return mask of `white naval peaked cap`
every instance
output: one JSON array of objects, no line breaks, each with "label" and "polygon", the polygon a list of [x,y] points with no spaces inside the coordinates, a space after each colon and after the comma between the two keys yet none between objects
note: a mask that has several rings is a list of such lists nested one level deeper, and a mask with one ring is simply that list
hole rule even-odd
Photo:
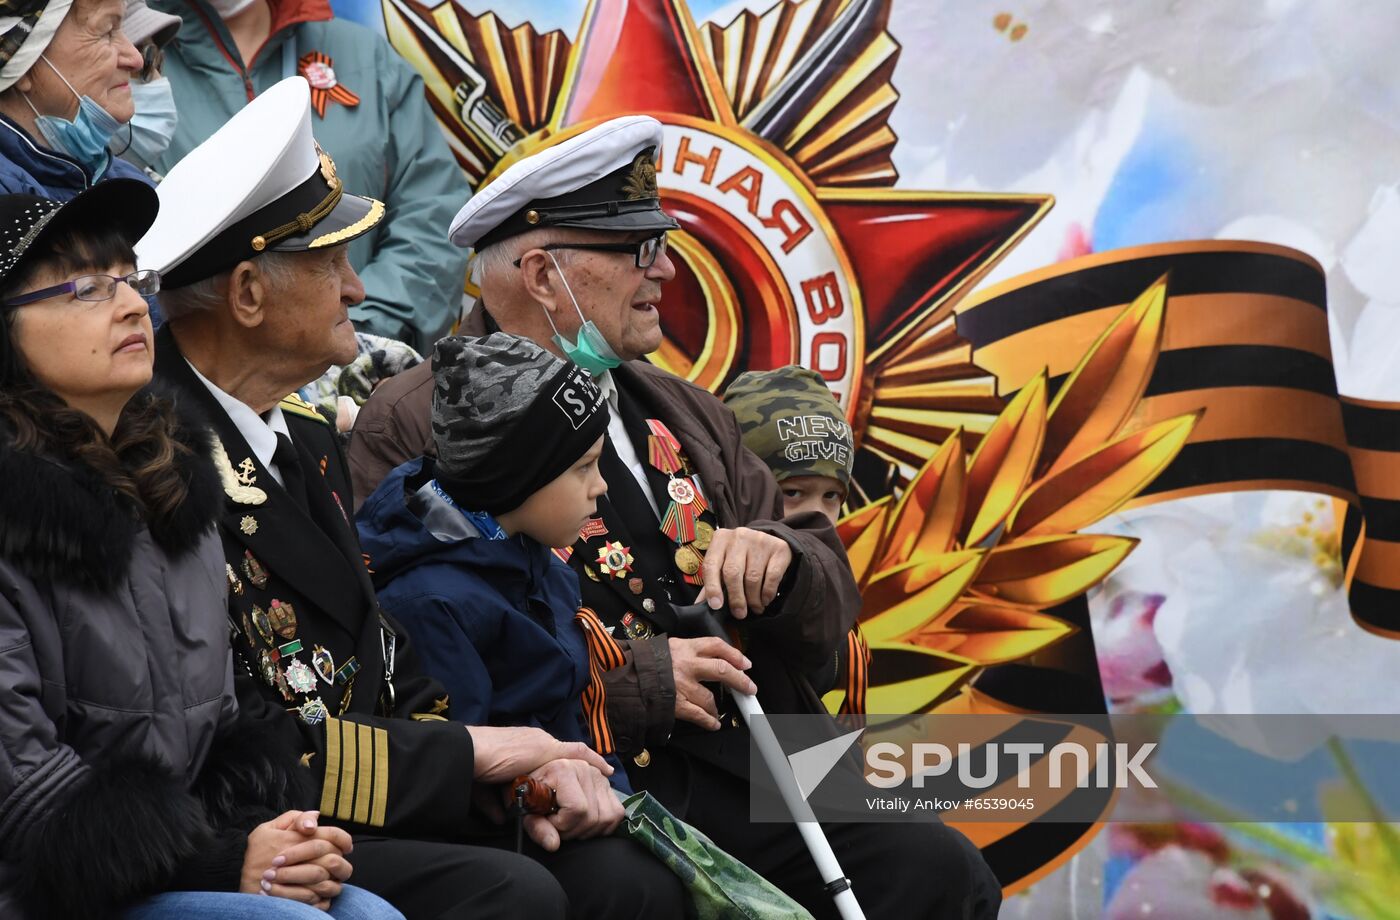
[{"label": "white naval peaked cap", "polygon": [[385,213],[382,202],[344,193],[330,157],[320,150],[312,134],[309,84],[296,75],[278,82],[251,101],[210,137],[179,161],[157,188],[162,207],[155,223],[136,246],[139,265],[162,271],[162,287],[174,289],[211,277],[265,251],[303,251],[347,242],[377,225]]},{"label": "white naval peaked cap", "polygon": [[559,226],[627,232],[676,229],[680,225],[660,208],[655,168],[662,141],[662,124],[650,116],[633,115],[612,119],[519,160],[479,190],[461,208],[451,224],[449,236],[454,245],[481,249],[507,238],[542,227]]}]

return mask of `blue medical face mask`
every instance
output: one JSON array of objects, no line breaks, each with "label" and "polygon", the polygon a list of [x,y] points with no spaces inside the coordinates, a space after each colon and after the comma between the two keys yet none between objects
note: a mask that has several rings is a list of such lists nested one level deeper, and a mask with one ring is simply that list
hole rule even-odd
[{"label": "blue medical face mask", "polygon": [[562,270],[552,252],[548,252],[582,322],[575,342],[571,342],[560,334],[547,308],[543,308],[554,332],[552,339],[568,359],[595,377],[621,365],[622,360],[611,347],[593,322],[585,319]]},{"label": "blue medical face mask", "polygon": [[36,128],[50,148],[68,154],[96,175],[105,168],[110,158],[107,147],[112,137],[120,127],[120,123],[90,97],[78,94],[71,84],[42,54],[41,58],[65,84],[79,101],[79,111],[73,120],[40,114],[26,95],[24,99],[36,116]]},{"label": "blue medical face mask", "polygon": [[135,112],[126,132],[113,138],[109,145],[111,152],[144,167],[153,166],[169,147],[178,122],[178,115],[169,78],[161,77],[142,83],[132,80],[131,89]]}]

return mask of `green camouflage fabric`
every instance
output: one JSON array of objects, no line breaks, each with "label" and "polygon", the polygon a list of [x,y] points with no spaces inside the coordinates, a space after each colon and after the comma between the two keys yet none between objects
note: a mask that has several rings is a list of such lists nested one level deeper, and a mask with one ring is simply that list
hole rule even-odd
[{"label": "green camouflage fabric", "polygon": [[674,817],[650,793],[642,792],[623,799],[626,817],[618,832],[645,847],[681,878],[689,897],[687,916],[693,920],[727,920],[732,917],[753,920],[813,920],[810,913],[743,863],[719,848],[698,830]]},{"label": "green camouflage fabric", "polygon": [[854,455],[852,431],[839,405],[820,375],[811,369],[793,365],[767,371],[750,371],[740,375],[728,388],[723,399],[739,420],[744,444],[769,466],[779,482],[789,477],[808,475],[829,477],[849,486]]},{"label": "green camouflage fabric", "polygon": [[375,386],[384,379],[394,376],[415,366],[423,360],[422,356],[406,343],[372,334],[356,332],[358,356],[347,365],[331,367],[319,378],[300,390],[301,397],[335,418],[338,412],[338,396],[349,396],[358,407],[367,401]]}]

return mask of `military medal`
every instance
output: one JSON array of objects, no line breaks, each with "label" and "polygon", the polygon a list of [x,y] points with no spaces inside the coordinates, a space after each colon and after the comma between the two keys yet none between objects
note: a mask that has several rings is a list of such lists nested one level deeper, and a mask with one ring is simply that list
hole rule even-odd
[{"label": "military medal", "polygon": [[586,540],[607,535],[609,531],[602,519],[598,517],[594,517],[587,520],[584,525],[580,528],[579,535],[579,539]]},{"label": "military medal", "polygon": [[644,598],[642,604],[643,610],[648,614],[654,613],[656,608],[655,602],[650,598]]},{"label": "military medal", "polygon": [[266,683],[270,686],[276,687],[278,674],[272,654],[267,648],[259,650],[258,659],[260,671]]},{"label": "military medal", "polygon": [[274,669],[274,685],[285,701],[289,702],[293,700],[294,696],[283,672],[279,669]]},{"label": "military medal", "polygon": [[648,437],[648,460],[652,466],[670,475],[682,470],[684,461],[680,454],[681,444],[659,419],[648,419],[647,424],[651,433]]},{"label": "military medal", "polygon": [[647,622],[628,610],[621,618],[621,624],[629,639],[643,639],[648,638],[653,634],[650,626]]},{"label": "military medal", "polygon": [[683,505],[688,505],[695,501],[696,494],[692,485],[687,479],[679,478],[673,478],[668,482],[667,491],[672,500]]},{"label": "military medal", "polygon": [[325,705],[318,697],[307,701],[296,709],[300,718],[309,725],[317,725],[326,719],[329,713]]},{"label": "military medal", "polygon": [[598,552],[597,564],[601,572],[612,577],[621,578],[631,571],[634,559],[629,548],[618,541],[608,541]]},{"label": "military medal", "polygon": [[273,644],[273,632],[270,620],[267,613],[260,606],[254,605],[251,614],[252,622],[263,642],[269,646]]},{"label": "military medal", "polygon": [[300,639],[295,639],[277,647],[278,651],[281,656],[286,657],[294,655],[302,651],[303,649]]},{"label": "military medal", "polygon": [[245,550],[245,555],[242,565],[244,575],[255,587],[262,588],[267,585],[269,577],[266,571],[249,550]]},{"label": "military medal", "polygon": [[584,569],[586,576],[591,580],[595,582],[599,582],[599,577],[596,571],[592,567],[585,564]]},{"label": "military medal", "polygon": [[314,690],[316,686],[316,675],[309,666],[299,659],[293,659],[287,666],[285,671],[287,684],[298,693],[306,694]]},{"label": "military medal", "polygon": [[644,587],[643,579],[636,577],[628,579],[628,588],[634,595],[638,595],[642,594]]},{"label": "military medal", "polygon": [[340,668],[335,671],[334,678],[336,683],[346,684],[358,671],[361,667],[355,656],[353,656],[342,664]]},{"label": "military medal", "polygon": [[242,596],[244,592],[244,588],[242,582],[238,577],[231,564],[226,563],[226,574],[230,590],[237,596]]},{"label": "military medal", "polygon": [[312,666],[319,677],[328,684],[332,684],[334,680],[335,666],[333,657],[329,651],[318,644],[314,649],[312,656]]},{"label": "military medal", "polygon": [[250,515],[244,515],[240,521],[240,529],[243,534],[250,536],[256,534],[258,528],[258,524],[255,518]]},{"label": "military medal", "polygon": [[275,599],[271,600],[268,615],[272,629],[284,639],[290,640],[296,636],[297,622],[295,611],[292,604]]},{"label": "military medal", "polygon": [[695,527],[695,537],[693,544],[695,548],[703,553],[708,550],[711,544],[715,530],[711,525],[703,521],[698,521]]},{"label": "military medal", "polygon": [[677,567],[684,576],[695,576],[700,572],[703,560],[698,551],[688,544],[677,548],[674,558]]}]

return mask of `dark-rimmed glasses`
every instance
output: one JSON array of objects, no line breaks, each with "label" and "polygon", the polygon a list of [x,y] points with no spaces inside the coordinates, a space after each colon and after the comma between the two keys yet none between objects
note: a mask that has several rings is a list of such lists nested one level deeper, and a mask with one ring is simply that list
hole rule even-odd
[{"label": "dark-rimmed glasses", "polygon": [[[534,247],[545,251],[562,250],[567,249],[624,253],[633,255],[636,267],[640,269],[646,269],[652,266],[660,255],[667,251],[667,236],[665,232],[638,241],[623,243],[555,243]],[[522,259],[516,259],[512,264],[516,267],[520,267]]]},{"label": "dark-rimmed glasses", "polygon": [[2,305],[6,307],[17,307],[69,293],[79,301],[94,303],[111,300],[115,295],[118,283],[126,282],[141,297],[151,297],[160,291],[161,273],[155,269],[138,270],[126,276],[115,276],[103,274],[84,275],[67,282],[8,299]]}]

